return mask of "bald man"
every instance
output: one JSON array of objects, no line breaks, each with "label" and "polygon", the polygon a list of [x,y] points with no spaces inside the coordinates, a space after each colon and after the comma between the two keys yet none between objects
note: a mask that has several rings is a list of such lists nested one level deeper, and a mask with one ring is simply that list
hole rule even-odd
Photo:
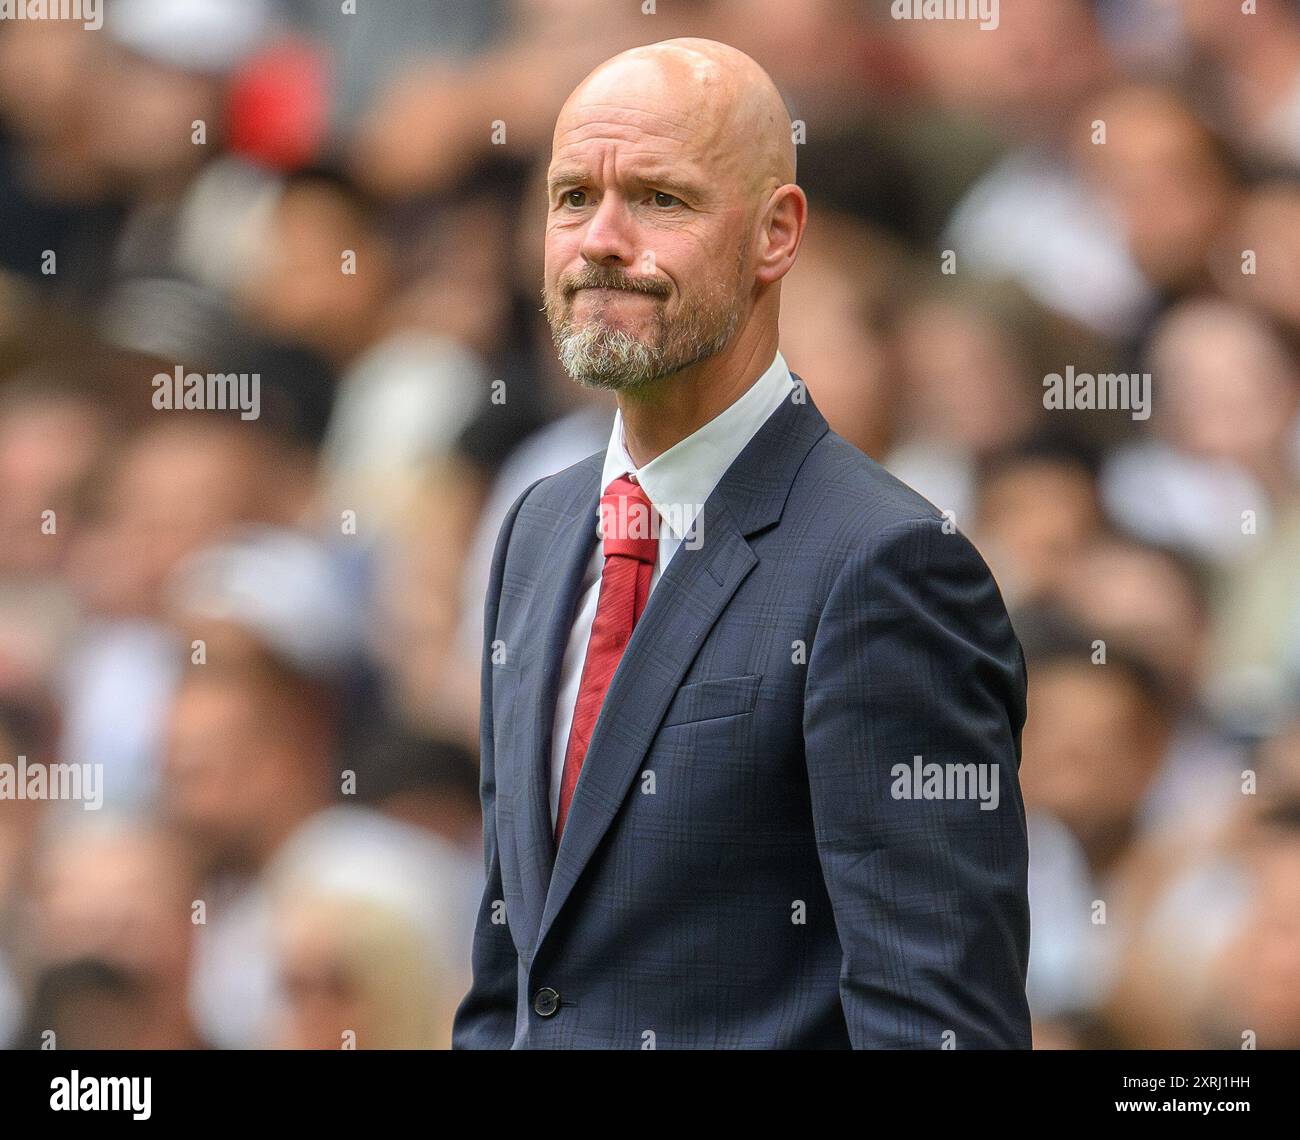
[{"label": "bald man", "polygon": [[532,485],[511,508],[498,535],[485,609],[481,757],[487,883],[475,932],[472,987],[457,1013],[453,1044],[469,1048],[1027,1048],[1027,843],[1017,774],[1026,695],[1023,658],[994,581],[974,548],[931,505],[833,432],[778,350],[779,283],[795,262],[807,216],[785,103],[767,74],[748,56],[714,41],[683,39],[627,51],[595,69],[570,96],[558,116],[549,171],[544,300],[560,360],[575,383],[616,393],[618,410],[607,450]]}]

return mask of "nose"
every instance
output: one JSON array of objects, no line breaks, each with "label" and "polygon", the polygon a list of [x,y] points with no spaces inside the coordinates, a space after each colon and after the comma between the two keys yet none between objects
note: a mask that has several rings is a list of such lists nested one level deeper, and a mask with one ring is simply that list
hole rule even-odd
[{"label": "nose", "polygon": [[636,256],[635,228],[631,215],[622,199],[616,194],[606,193],[587,225],[580,249],[581,256],[590,263],[598,265],[616,265],[631,266]]}]

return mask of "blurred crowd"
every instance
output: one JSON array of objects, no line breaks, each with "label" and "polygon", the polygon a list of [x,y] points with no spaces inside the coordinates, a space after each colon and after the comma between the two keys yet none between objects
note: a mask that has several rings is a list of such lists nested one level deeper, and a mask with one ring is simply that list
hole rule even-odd
[{"label": "blurred crowd", "polygon": [[[477,788],[479,650],[487,565],[500,519],[523,487],[606,446],[614,404],[562,375],[540,305],[544,179],[554,118],[567,92],[596,64],[626,47],[687,34],[731,42],[769,69],[790,105],[811,219],[798,264],[782,284],[781,351],[835,429],[949,512],[993,567],[1030,662],[1030,699],[1021,770],[1031,839],[1031,1004],[1039,1048],[1300,1046],[1300,5],[1289,1],[1009,0],[991,31],[970,20],[893,20],[889,0],[361,0],[105,0],[102,30],[50,19],[0,24],[0,763],[96,765],[104,804],[0,797],[0,1042],[13,1047],[445,1047],[462,992],[483,868]],[[177,370],[260,376],[259,414],[156,407],[153,377]],[[1044,406],[1045,376],[1149,373],[1152,413]]]}]

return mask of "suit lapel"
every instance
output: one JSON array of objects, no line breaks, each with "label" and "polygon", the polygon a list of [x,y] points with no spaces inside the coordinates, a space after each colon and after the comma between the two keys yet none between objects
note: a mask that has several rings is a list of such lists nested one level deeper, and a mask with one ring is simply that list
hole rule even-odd
[{"label": "suit lapel", "polygon": [[[549,883],[535,947],[539,947],[626,797],[678,685],[726,605],[758,561],[746,538],[779,519],[799,464],[828,427],[800,381],[796,390],[803,398],[784,402],[749,442],[706,501],[702,515],[702,543],[695,548],[683,543],[653,590],[614,675],[593,733]],[[557,676],[570,627],[573,591],[567,592],[558,617],[553,612],[544,669]],[[549,751],[555,686],[553,680],[546,686],[550,705],[537,711],[534,729]],[[590,541],[588,525],[595,517],[599,488],[593,486],[581,533]],[[544,819],[549,824],[547,765],[538,769]],[[572,577],[572,562],[565,564]]]},{"label": "suit lapel", "polygon": [[517,917],[523,933],[520,944],[534,946],[556,854],[549,802],[551,744],[560,673],[585,570],[595,547],[600,472],[603,464],[603,452],[585,461],[551,546],[540,564],[523,629],[539,631],[540,655],[521,664],[522,675],[518,714],[526,725],[527,751],[517,777],[525,784],[520,790],[523,807],[517,842],[525,913]]}]

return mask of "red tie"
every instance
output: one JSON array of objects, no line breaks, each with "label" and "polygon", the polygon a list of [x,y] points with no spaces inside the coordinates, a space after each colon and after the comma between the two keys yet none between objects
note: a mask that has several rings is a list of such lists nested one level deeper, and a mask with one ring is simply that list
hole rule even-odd
[{"label": "red tie", "polygon": [[559,842],[587,749],[607,690],[636,623],[646,605],[658,549],[657,528],[654,524],[654,508],[642,488],[629,475],[611,481],[600,501],[600,523],[604,564],[597,607],[589,641],[565,756],[555,834]]}]

